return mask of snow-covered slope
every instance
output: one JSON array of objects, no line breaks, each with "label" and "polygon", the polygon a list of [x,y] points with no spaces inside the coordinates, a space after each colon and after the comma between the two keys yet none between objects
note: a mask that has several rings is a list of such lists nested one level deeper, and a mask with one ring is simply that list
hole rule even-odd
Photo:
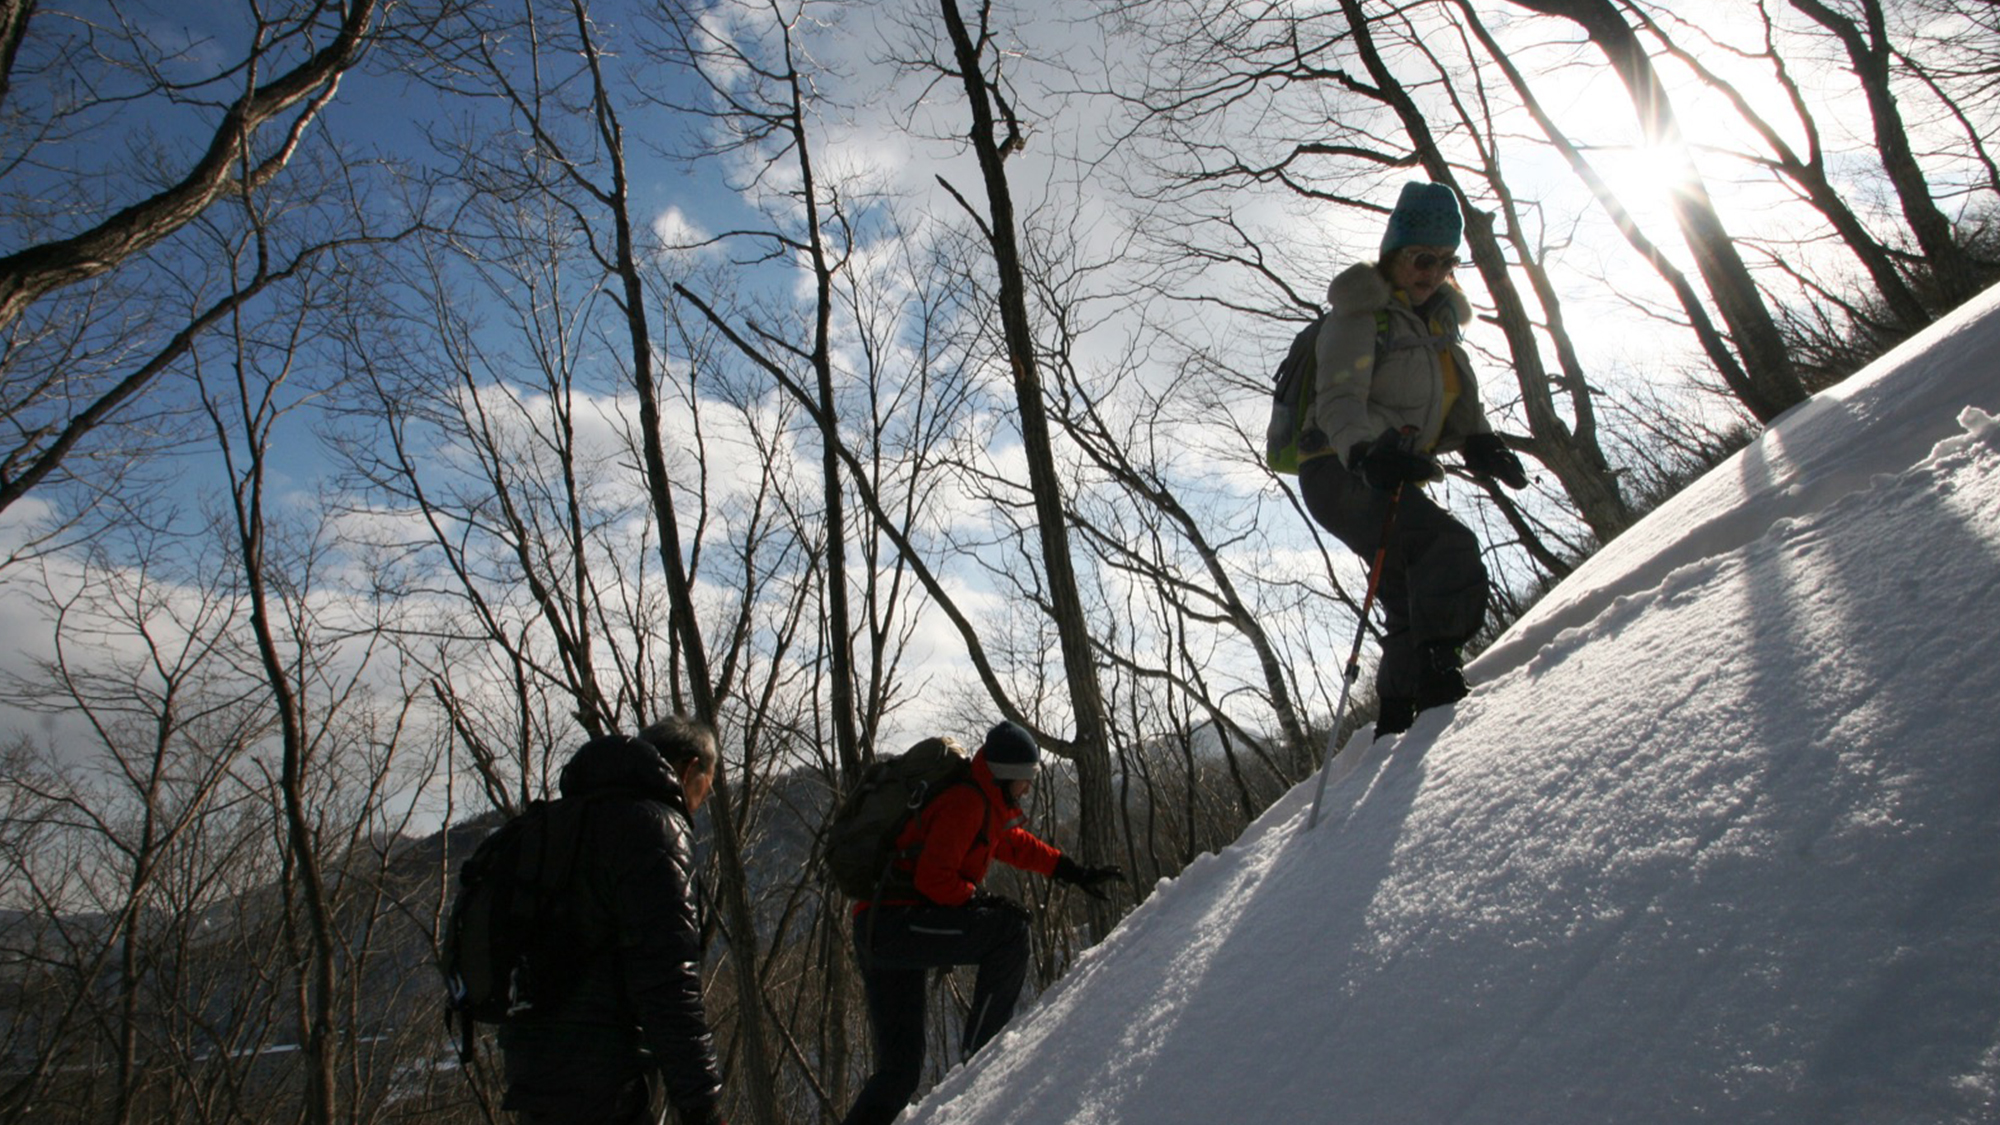
[{"label": "snow-covered slope", "polygon": [[2000,293],[1993,293],[1803,408],[1594,558],[1472,666],[1473,696],[1399,737],[1370,744],[1365,730],[1341,754],[1318,830],[1304,830],[1310,783],[1281,800],[1234,845],[1167,884],[993,1045],[937,1088],[909,1118],[949,1125],[1486,1122],[1989,1122],[2000,1120],[2000,420]]}]

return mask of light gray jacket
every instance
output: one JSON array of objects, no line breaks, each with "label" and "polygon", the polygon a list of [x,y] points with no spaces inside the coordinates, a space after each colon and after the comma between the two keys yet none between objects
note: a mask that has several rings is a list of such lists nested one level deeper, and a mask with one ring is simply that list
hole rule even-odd
[{"label": "light gray jacket", "polygon": [[[1460,290],[1446,284],[1429,301],[1422,315],[1394,296],[1391,286],[1373,264],[1360,263],[1343,270],[1328,286],[1330,314],[1322,321],[1315,358],[1316,382],[1309,423],[1301,443],[1302,456],[1338,455],[1344,462],[1355,444],[1373,441],[1386,431],[1409,426],[1417,430],[1416,448],[1429,453],[1458,450],[1467,436],[1492,430],[1481,406],[1474,369],[1459,339],[1461,326],[1471,317],[1470,303]],[[1443,368],[1438,353],[1449,350],[1459,382],[1459,395],[1447,415],[1444,409]],[[1387,333],[1378,333],[1378,314],[1386,315]]]}]

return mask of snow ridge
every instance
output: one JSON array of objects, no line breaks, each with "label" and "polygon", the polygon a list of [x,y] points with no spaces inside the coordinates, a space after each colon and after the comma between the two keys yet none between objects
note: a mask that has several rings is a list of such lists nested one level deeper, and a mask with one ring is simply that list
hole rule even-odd
[{"label": "snow ridge", "polygon": [[1669,573],[1712,552],[1733,550],[1761,535],[1773,521],[1814,510],[1886,473],[1900,472],[1950,434],[1960,410],[1971,407],[2000,413],[2000,381],[1965,374],[1991,368],[1994,353],[1990,320],[2000,307],[2000,291],[1988,291],[1846,381],[1782,416],[1755,442],[1602,549],[1484,653],[1469,671],[1470,678],[1492,677],[1532,656],[1554,635],[1592,619],[1616,598],[1636,596],[1659,585]]},{"label": "snow ridge", "polygon": [[2000,390],[1988,359],[2000,346],[2000,303],[1990,295],[1833,394],[1818,398],[1595,557],[1473,666],[1474,694],[1391,739],[1354,738],[1337,759],[1318,830],[1304,831],[1311,782],[1280,799],[1235,843],[1164,885],[1005,1034],[936,1089],[906,1120],[934,1125],[1165,1125],[1237,1120],[1330,1123],[1993,1123],[2000,1110],[2000,676]]}]

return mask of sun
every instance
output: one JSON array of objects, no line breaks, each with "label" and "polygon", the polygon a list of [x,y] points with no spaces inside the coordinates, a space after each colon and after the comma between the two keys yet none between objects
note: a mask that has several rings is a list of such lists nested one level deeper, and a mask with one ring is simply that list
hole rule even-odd
[{"label": "sun", "polygon": [[1670,197],[1685,193],[1701,180],[1692,149],[1682,138],[1675,138],[1647,144],[1634,151],[1631,162],[1650,190]]},{"label": "sun", "polygon": [[1677,200],[1693,192],[1701,181],[1692,150],[1681,137],[1676,136],[1634,145],[1599,147],[1592,153],[1592,162],[1610,190],[1625,206],[1635,211],[1647,211],[1660,206],[1670,206]]}]

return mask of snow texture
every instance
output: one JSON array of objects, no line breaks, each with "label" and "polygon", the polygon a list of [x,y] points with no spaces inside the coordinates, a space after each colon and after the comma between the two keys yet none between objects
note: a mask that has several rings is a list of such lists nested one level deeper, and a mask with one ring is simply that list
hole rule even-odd
[{"label": "snow texture", "polygon": [[1755,443],[1599,553],[1471,666],[1471,697],[1379,743],[1362,730],[1335,760],[1320,827],[1305,831],[1311,781],[1281,799],[1235,844],[1167,883],[1004,1034],[904,1118],[936,1125],[1491,1122],[1931,1123],[2000,1121],[2000,479],[2000,290],[1783,418]]}]

